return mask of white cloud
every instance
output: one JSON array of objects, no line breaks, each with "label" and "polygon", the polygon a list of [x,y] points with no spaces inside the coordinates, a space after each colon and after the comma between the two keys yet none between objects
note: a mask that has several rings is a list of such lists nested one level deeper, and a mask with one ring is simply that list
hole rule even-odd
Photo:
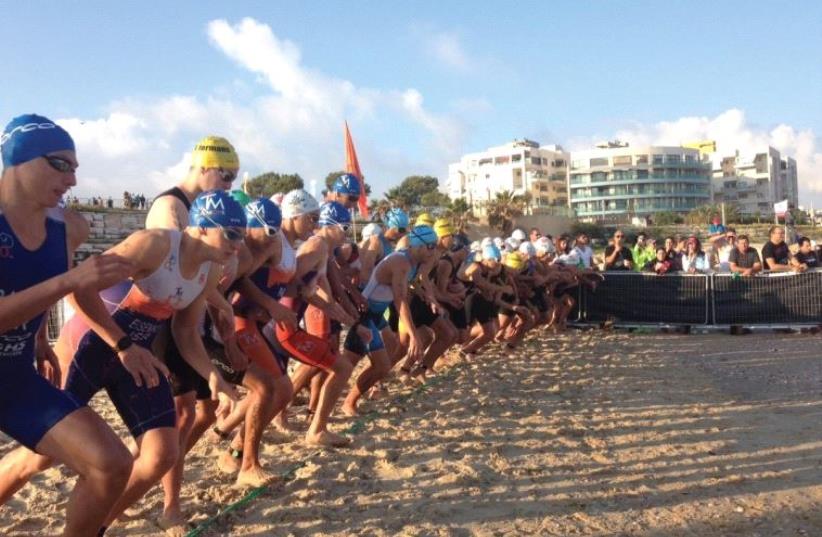
[{"label": "white cloud", "polygon": [[440,32],[431,34],[426,37],[426,48],[434,57],[448,67],[454,68],[462,71],[466,71],[470,69],[473,63],[465,51],[460,38],[457,34],[450,32]]},{"label": "white cloud", "polygon": [[[684,117],[671,121],[663,121],[650,125],[638,123],[615,132],[612,138],[628,142],[632,145],[678,145],[685,142],[701,140],[716,140],[717,150],[714,159],[734,155],[738,149],[742,155],[752,155],[769,145],[779,150],[783,155],[795,158],[797,162],[800,204],[806,205],[812,202],[816,208],[822,207],[822,149],[814,132],[809,129],[798,129],[789,125],[781,124],[769,130],[750,124],[743,110],[730,109],[714,117]],[[597,138],[574,140],[570,145],[572,150],[589,149]]]},{"label": "white cloud", "polygon": [[227,85],[204,97],[174,95],[149,100],[124,97],[107,107],[107,116],[90,120],[72,118],[60,120],[76,138],[81,166],[76,196],[119,195],[125,190],[151,195],[179,181],[186,171],[188,152],[198,139],[211,133],[227,137],[239,151],[242,169],[254,173],[271,170],[300,173],[306,180],[322,180],[327,172],[341,168],[344,160],[342,134],[343,121],[347,119],[352,126],[365,175],[377,179],[372,186],[379,193],[399,179],[396,166],[372,168],[364,156],[371,155],[375,163],[393,162],[394,148],[384,147],[391,142],[357,137],[358,132],[396,125],[415,134],[435,151],[424,150],[425,158],[409,164],[402,173],[410,174],[433,168],[445,171],[447,163],[460,154],[465,128],[455,113],[438,114],[428,110],[418,89],[378,89],[359,87],[355,83],[304,66],[298,45],[275,35],[269,26],[247,17],[235,25],[220,19],[207,24],[207,37],[215,49],[257,78],[257,94],[249,98],[249,89],[240,81],[238,96]]}]

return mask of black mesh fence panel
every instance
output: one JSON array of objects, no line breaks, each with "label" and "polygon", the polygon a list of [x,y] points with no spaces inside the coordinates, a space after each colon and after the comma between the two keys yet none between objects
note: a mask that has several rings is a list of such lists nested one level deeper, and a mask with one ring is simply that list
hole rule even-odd
[{"label": "black mesh fence panel", "polygon": [[725,274],[717,274],[713,276],[713,323],[718,324],[776,324],[803,323],[822,324],[822,270],[800,274],[786,273],[761,275],[745,278],[735,278]]},{"label": "black mesh fence panel", "polygon": [[605,280],[593,291],[586,289],[584,293],[584,317],[587,321],[598,322],[610,319],[623,323],[696,324],[708,324],[709,307],[708,277],[703,275],[681,275],[671,274],[663,275],[622,272],[605,272]]}]

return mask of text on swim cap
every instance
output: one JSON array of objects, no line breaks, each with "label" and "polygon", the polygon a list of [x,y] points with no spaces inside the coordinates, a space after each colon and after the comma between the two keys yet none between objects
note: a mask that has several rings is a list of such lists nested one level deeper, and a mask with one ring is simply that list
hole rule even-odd
[{"label": "text on swim cap", "polygon": [[28,124],[17,126],[7,133],[0,134],[0,146],[7,142],[10,139],[17,133],[23,133],[35,130],[48,130],[58,128],[54,123],[30,123]]}]

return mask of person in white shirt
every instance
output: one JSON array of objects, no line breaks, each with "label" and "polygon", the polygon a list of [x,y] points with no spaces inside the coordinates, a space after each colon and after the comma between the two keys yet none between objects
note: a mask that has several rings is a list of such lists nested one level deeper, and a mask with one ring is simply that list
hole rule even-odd
[{"label": "person in white shirt", "polygon": [[592,249],[589,245],[589,238],[585,232],[578,234],[572,253],[574,254],[578,261],[582,263],[583,268],[592,268],[592,263],[594,254]]}]

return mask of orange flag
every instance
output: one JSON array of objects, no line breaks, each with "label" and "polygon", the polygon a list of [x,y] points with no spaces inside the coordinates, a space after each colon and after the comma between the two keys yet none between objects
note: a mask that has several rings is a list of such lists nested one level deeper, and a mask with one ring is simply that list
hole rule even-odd
[{"label": "orange flag", "polygon": [[368,202],[365,189],[365,184],[358,161],[352,138],[346,120],[344,132],[346,160],[345,171],[356,176],[360,183],[360,194],[358,204],[358,209],[363,219],[368,219]]}]

